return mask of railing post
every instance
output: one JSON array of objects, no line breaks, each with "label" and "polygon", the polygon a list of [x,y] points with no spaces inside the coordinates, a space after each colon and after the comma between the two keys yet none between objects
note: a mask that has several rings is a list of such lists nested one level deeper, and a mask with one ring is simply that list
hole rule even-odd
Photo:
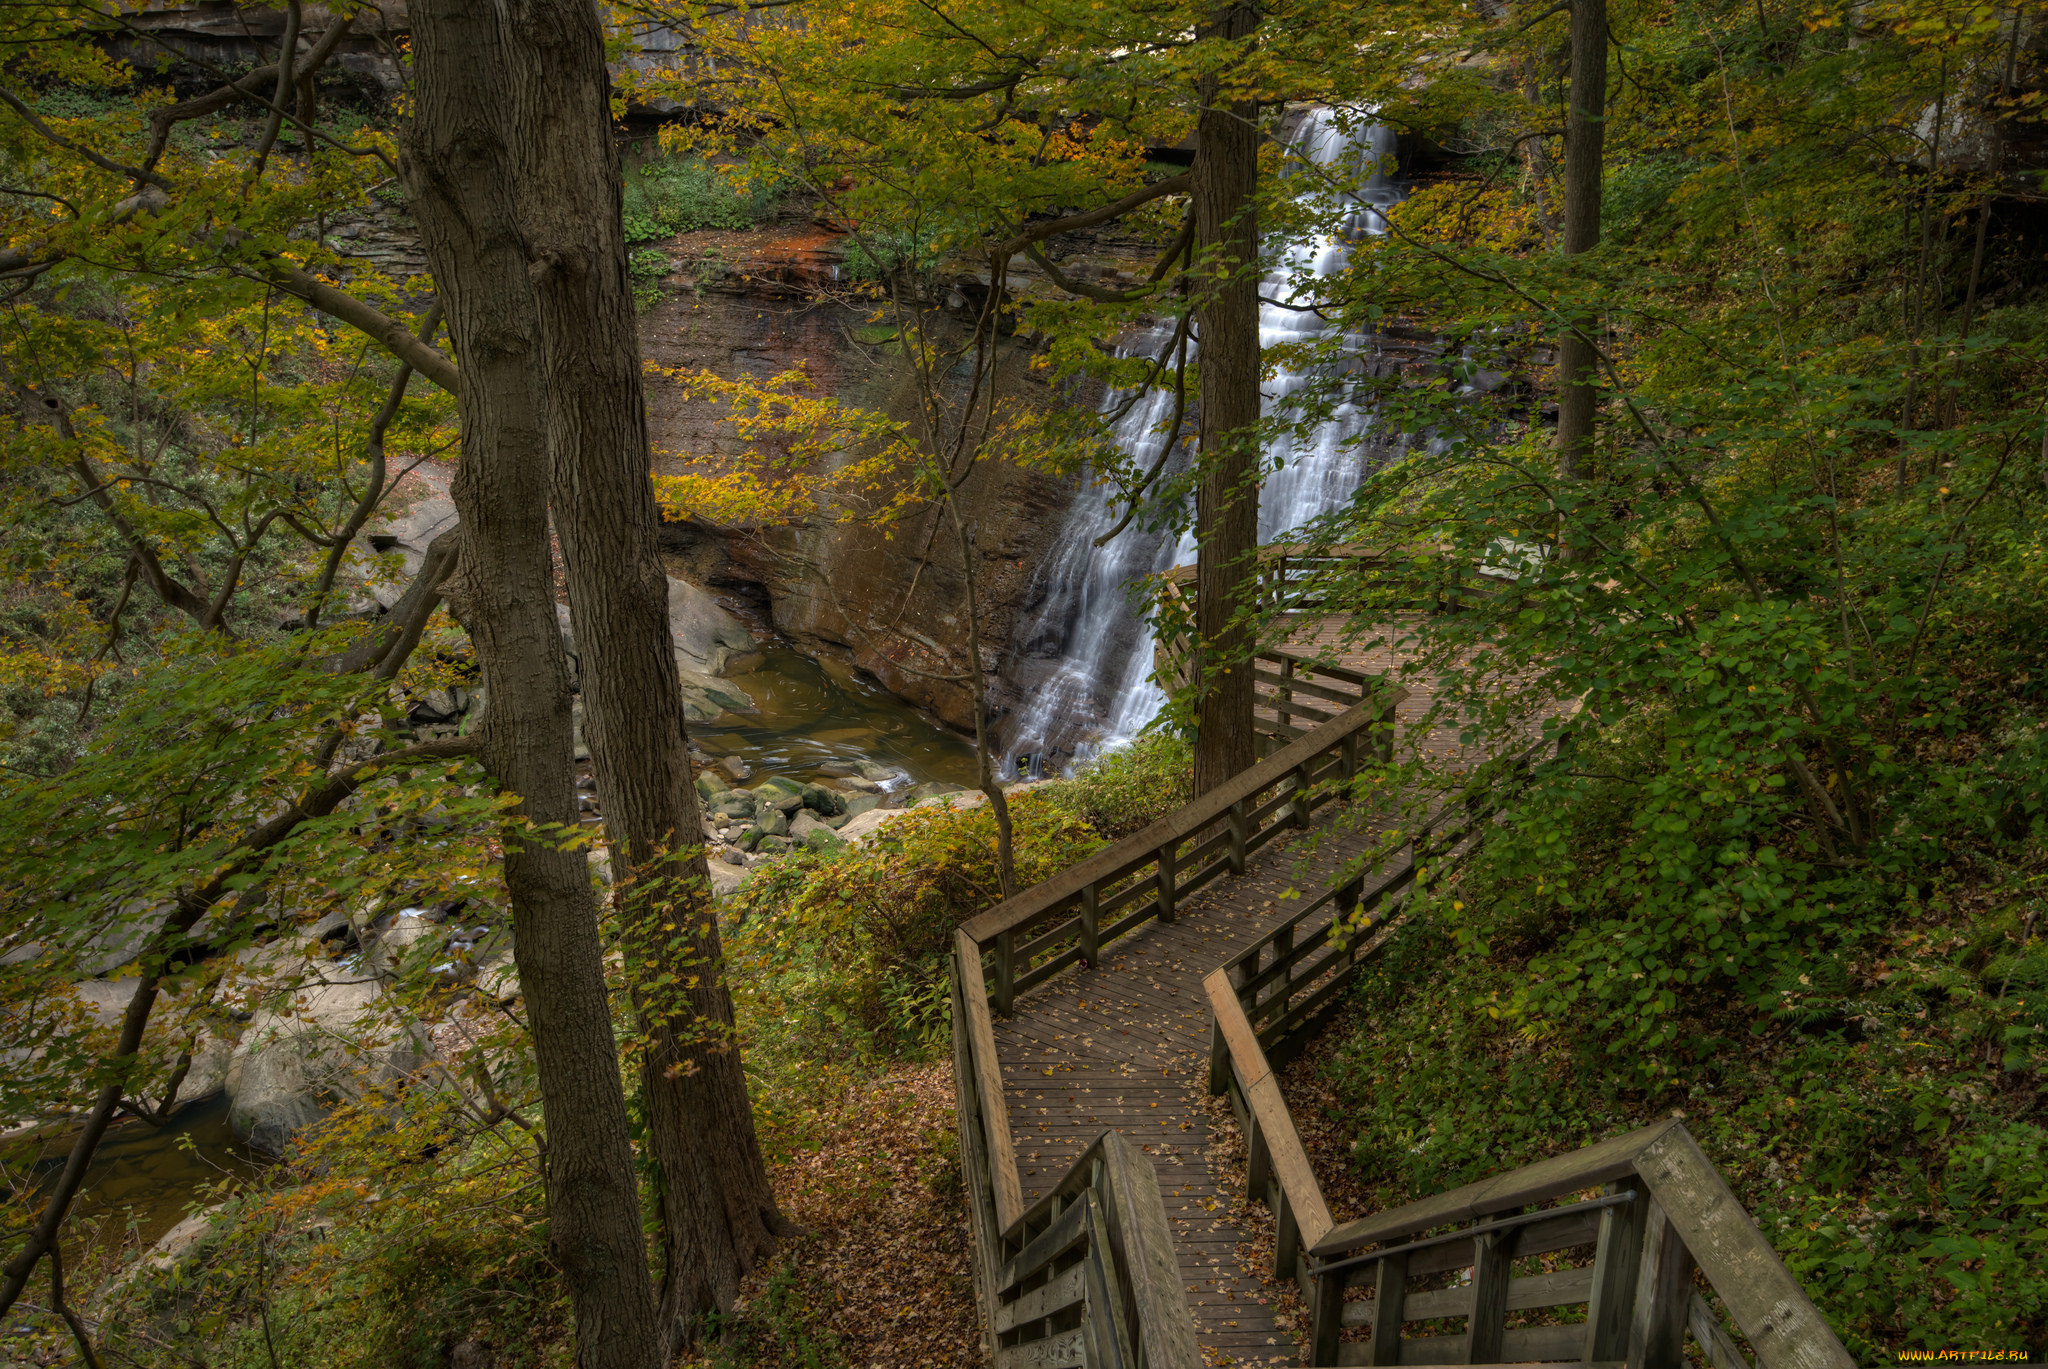
[{"label": "railing post", "polygon": [[[1593,1281],[1587,1316],[1588,1340],[1584,1358],[1591,1361],[1617,1361],[1626,1354],[1640,1253],[1644,1195],[1638,1189],[1636,1201],[1601,1210],[1593,1268]],[[1610,1194],[1620,1191],[1623,1185],[1607,1185]]]},{"label": "railing post", "polygon": [[1208,1093],[1212,1096],[1223,1096],[1228,1090],[1231,1070],[1228,1047],[1220,1023],[1212,1020],[1209,1058]]},{"label": "railing post", "polygon": [[1242,875],[1246,872],[1248,855],[1247,850],[1248,837],[1247,806],[1245,800],[1240,799],[1231,805],[1228,815],[1229,841],[1228,853],[1229,867],[1233,875]]},{"label": "railing post", "polygon": [[1310,823],[1310,815],[1308,803],[1308,791],[1310,787],[1309,766],[1306,762],[1293,771],[1293,798],[1290,808],[1291,821],[1296,828],[1306,829]]},{"label": "railing post", "polygon": [[1311,1332],[1307,1364],[1319,1366],[1339,1364],[1339,1338],[1342,1328],[1343,1295],[1348,1271],[1317,1273],[1311,1311]]},{"label": "railing post", "polygon": [[1677,1229],[1669,1222],[1660,1204],[1652,1197],[1644,1217],[1644,1233],[1625,1362],[1632,1369],[1679,1369],[1684,1363],[1684,1343],[1693,1284],[1694,1261]]},{"label": "railing post", "polygon": [[1091,968],[1096,966],[1099,955],[1099,890],[1096,884],[1090,883],[1081,890],[1079,916],[1080,938],[1080,950],[1084,963]]},{"label": "railing post", "polygon": [[1177,840],[1171,840],[1160,849],[1157,856],[1157,891],[1158,919],[1163,922],[1173,922],[1175,917],[1175,873]]},{"label": "railing post", "polygon": [[[1290,967],[1270,985],[1263,998],[1253,1005],[1259,1010],[1258,1017],[1268,1016],[1264,1011],[1277,999],[1279,1003],[1278,1011],[1270,1015],[1270,1021],[1276,1022],[1285,1017],[1291,998],[1292,987],[1295,981],[1294,969]],[[1289,925],[1276,933],[1268,943],[1276,965],[1292,950],[1295,928]],[[1253,1019],[1255,1033],[1261,1028],[1258,1020]]]},{"label": "railing post", "polygon": [[1347,781],[1356,777],[1360,768],[1360,747],[1356,732],[1344,736],[1339,745],[1340,776]]},{"label": "railing post", "polygon": [[1250,1097],[1246,1097],[1247,1114],[1246,1127],[1247,1152],[1247,1171],[1246,1190],[1248,1198],[1255,1201],[1264,1200],[1266,1185],[1270,1176],[1270,1151]]},{"label": "railing post", "polygon": [[1375,741],[1379,759],[1382,764],[1391,764],[1393,759],[1397,716],[1395,703],[1390,699],[1380,709],[1375,727]]},{"label": "railing post", "polygon": [[1281,673],[1283,682],[1276,693],[1275,710],[1277,719],[1283,727],[1291,724],[1294,715],[1290,705],[1294,694],[1290,684],[1295,677],[1296,663],[1292,656],[1283,656]]},{"label": "railing post", "polygon": [[1473,1305],[1469,1315],[1466,1357],[1468,1364],[1501,1363],[1507,1312],[1507,1289],[1510,1273],[1509,1250],[1516,1234],[1511,1230],[1481,1234],[1474,1238]]},{"label": "railing post", "polygon": [[[1362,876],[1340,888],[1334,903],[1331,926],[1335,935],[1335,929],[1341,928],[1353,921],[1362,902],[1364,880]],[[1347,965],[1355,964],[1366,943],[1364,937],[1348,943],[1345,953]]]},{"label": "railing post", "polygon": [[1394,1365],[1399,1363],[1401,1332],[1404,1317],[1408,1258],[1406,1254],[1391,1254],[1377,1262],[1375,1316],[1370,1343],[1370,1354],[1366,1362],[1373,1365]]},{"label": "railing post", "polygon": [[995,983],[991,999],[996,1012],[1006,1017],[1011,1015],[1014,1003],[1016,973],[1013,930],[998,933],[995,944]]},{"label": "railing post", "polygon": [[1298,1224],[1284,1184],[1277,1184],[1273,1207],[1276,1222],[1274,1276],[1277,1280],[1286,1281],[1295,1278],[1300,1254],[1300,1244]]}]

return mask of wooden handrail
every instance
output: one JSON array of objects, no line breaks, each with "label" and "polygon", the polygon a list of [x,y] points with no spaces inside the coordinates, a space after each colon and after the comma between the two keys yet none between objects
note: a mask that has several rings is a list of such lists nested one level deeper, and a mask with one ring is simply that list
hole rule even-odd
[{"label": "wooden handrail", "polygon": [[962,933],[984,947],[998,934],[1021,926],[1076,896],[1084,885],[1113,881],[1149,863],[1160,848],[1217,822],[1234,804],[1261,792],[1306,762],[1330,752],[1339,742],[1381,720],[1380,714],[1406,694],[1395,688],[1385,698],[1354,705],[1332,722],[1284,748],[1191,803],[1044,882],[1003,901],[961,926]]},{"label": "wooden handrail", "polygon": [[964,1036],[968,1059],[979,1097],[996,1105],[983,1108],[983,1127],[998,1231],[1008,1231],[1025,1215],[1006,1108],[1000,1105],[1003,1094],[1001,1077],[986,993],[981,983],[979,950],[962,930],[955,933],[955,958],[964,1010]]},{"label": "wooden handrail", "polygon": [[1205,978],[1204,987],[1214,1011],[1218,1035],[1231,1062],[1244,1061],[1251,1076],[1237,1075],[1234,1080],[1244,1116],[1240,1119],[1248,1149],[1248,1190],[1266,1200],[1276,1219],[1275,1278],[1297,1278],[1301,1252],[1325,1238],[1334,1224],[1291,1116],[1225,970],[1219,969]]},{"label": "wooden handrail", "polygon": [[1679,1122],[1667,1120],[1562,1156],[1558,1156],[1333,1228],[1310,1249],[1318,1259],[1330,1259],[1362,1247],[1446,1225],[1481,1221],[1489,1214],[1512,1211],[1558,1196],[1604,1185],[1633,1173],[1639,1156]]},{"label": "wooden handrail", "polygon": [[[1374,728],[1389,732],[1404,691],[1389,686],[1290,743],[1210,793],[1048,880],[996,905],[959,929],[978,951],[994,950],[989,977],[993,1010],[1007,1016],[1017,993],[1076,963],[1097,961],[1103,946],[1152,919],[1172,920],[1178,900],[1226,874],[1244,870],[1248,856],[1291,829],[1306,828],[1316,810],[1338,799],[1338,785],[1351,779],[1365,763]],[[1019,936],[1056,917],[1061,919],[1023,942]],[[1385,746],[1374,742],[1373,753],[1384,754]]]},{"label": "wooden handrail", "polygon": [[[1475,562],[1448,559],[1457,549],[1447,544],[1367,548],[1349,545],[1333,547],[1277,544],[1261,548],[1257,576],[1259,600],[1271,611],[1287,614],[1309,612],[1329,605],[1328,596],[1316,593],[1320,571],[1340,567],[1366,567],[1375,577],[1391,583],[1409,583],[1428,591],[1417,606],[1456,612],[1465,597],[1492,598],[1513,589],[1515,577]],[[1178,605],[1166,615],[1191,621],[1196,581],[1195,566],[1182,564],[1159,574],[1157,592],[1163,605]],[[1413,562],[1426,557],[1433,561],[1426,574],[1414,574]]]},{"label": "wooden handrail", "polygon": [[1199,1369],[1201,1358],[1156,1175],[1149,1162],[1117,1132],[1106,1128],[1049,1192],[1028,1208],[1024,1206],[978,949],[964,933],[956,933],[951,975],[956,1109],[988,1358],[999,1367],[1019,1363],[1113,1365],[1128,1369]]}]

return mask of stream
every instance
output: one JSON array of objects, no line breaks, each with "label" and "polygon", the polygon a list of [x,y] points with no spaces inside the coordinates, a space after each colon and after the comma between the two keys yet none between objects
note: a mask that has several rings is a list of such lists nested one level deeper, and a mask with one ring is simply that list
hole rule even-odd
[{"label": "stream", "polygon": [[[74,1242],[100,1250],[133,1238],[140,1249],[152,1245],[180,1221],[206,1188],[228,1178],[248,1180],[260,1174],[268,1163],[237,1142],[230,1127],[228,1098],[218,1095],[182,1106],[162,1128],[131,1117],[114,1122],[100,1142],[66,1235],[68,1249]],[[71,1127],[46,1129],[40,1141],[26,1135],[0,1144],[13,1166],[31,1145],[39,1148],[27,1171],[39,1182],[52,1181],[63,1167],[73,1135]]]},{"label": "stream", "polygon": [[933,780],[972,788],[979,782],[973,743],[882,688],[879,683],[840,661],[816,660],[779,644],[738,659],[727,670],[725,679],[753,699],[753,711],[724,714],[712,722],[691,724],[691,742],[713,757],[736,755],[753,771],[749,785],[777,775],[804,782],[864,760],[892,771],[882,788],[891,792]]}]

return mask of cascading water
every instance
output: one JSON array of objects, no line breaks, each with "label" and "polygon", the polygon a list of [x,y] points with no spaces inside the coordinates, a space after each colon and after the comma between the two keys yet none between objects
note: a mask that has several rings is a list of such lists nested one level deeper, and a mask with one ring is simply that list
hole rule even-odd
[{"label": "cascading water", "polygon": [[[1165,534],[1128,527],[1104,547],[1094,544],[1121,517],[1113,485],[1085,483],[1038,571],[1035,613],[1019,635],[1010,674],[1025,699],[1008,726],[1005,753],[1013,765],[1026,756],[1032,772],[1055,772],[1093,751],[1129,739],[1157,714],[1166,697],[1152,681],[1153,634],[1130,600],[1132,583],[1196,557],[1192,533],[1175,542]],[[1338,233],[1287,244],[1263,287],[1260,321],[1262,348],[1318,339],[1326,327],[1315,313],[1291,307],[1296,279],[1327,276],[1344,268],[1356,236],[1385,232],[1378,212],[1398,200],[1402,192],[1384,173],[1395,140],[1391,130],[1374,126],[1351,135],[1337,128],[1328,110],[1308,112],[1291,139],[1310,162],[1339,171],[1370,168],[1354,195],[1359,208]],[[1360,438],[1372,417],[1346,403],[1306,435],[1283,436],[1267,449],[1258,534],[1265,543],[1339,506],[1359,484],[1367,458]],[[1115,440],[1138,469],[1150,469],[1166,436],[1156,430],[1171,413],[1172,395],[1162,389],[1141,397],[1116,424]],[[1281,372],[1263,393],[1263,410],[1273,414],[1315,376]],[[1124,353],[1157,358],[1172,339],[1162,330],[1129,340]],[[1130,400],[1127,393],[1106,398],[1106,413]],[[1347,353],[1369,346],[1362,338]]]}]

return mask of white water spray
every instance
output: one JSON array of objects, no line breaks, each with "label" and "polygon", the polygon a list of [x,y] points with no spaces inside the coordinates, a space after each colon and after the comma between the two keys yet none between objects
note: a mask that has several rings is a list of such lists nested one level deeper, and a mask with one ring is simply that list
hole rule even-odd
[{"label": "white water spray", "polygon": [[[1163,707],[1165,695],[1152,680],[1154,636],[1129,600],[1133,582],[1194,559],[1196,548],[1191,532],[1177,542],[1133,524],[1101,548],[1094,543],[1121,518],[1114,485],[1090,482],[1078,493],[1058,537],[1041,563],[1032,592],[1038,606],[1018,636],[1013,666],[1029,696],[1006,728],[1008,758],[1029,757],[1032,771],[1058,773],[1075,760],[1134,737]],[[1327,110],[1307,114],[1295,137],[1309,161],[1344,172],[1372,166],[1357,193],[1361,206],[1342,232],[1287,244],[1273,273],[1261,285],[1259,328],[1262,349],[1321,338],[1327,327],[1315,313],[1295,307],[1294,280],[1305,273],[1322,278],[1344,269],[1356,236],[1385,232],[1379,213],[1402,194],[1385,174],[1395,135],[1377,125],[1350,136],[1335,127]],[[1284,435],[1264,452],[1269,471],[1260,493],[1259,537],[1266,543],[1340,506],[1364,477],[1365,448],[1357,439],[1370,427],[1371,416],[1345,402],[1301,441]],[[1156,431],[1171,414],[1172,393],[1161,389],[1141,398],[1115,426],[1116,444],[1143,471],[1157,459],[1166,434]],[[1270,415],[1317,375],[1283,372],[1271,381],[1261,398]],[[1164,329],[1130,340],[1125,354],[1157,358],[1173,341]],[[1114,393],[1103,402],[1106,413],[1130,398]],[[1368,351],[1370,340],[1358,338],[1347,354]],[[1053,663],[1034,680],[1038,660]]]}]

